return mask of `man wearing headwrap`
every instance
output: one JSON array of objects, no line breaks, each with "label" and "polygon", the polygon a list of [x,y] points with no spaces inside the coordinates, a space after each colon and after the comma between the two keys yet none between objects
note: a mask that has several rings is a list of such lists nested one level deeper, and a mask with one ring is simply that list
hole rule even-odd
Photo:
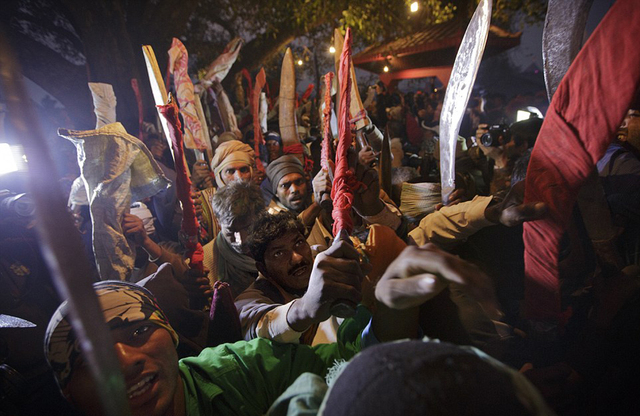
[{"label": "man wearing headwrap", "polygon": [[[291,155],[284,155],[271,162],[267,168],[267,174],[274,197],[270,202],[268,208],[269,212],[273,214],[285,210],[296,214],[308,230],[306,234],[310,239],[308,240],[310,245],[319,244],[326,245],[331,238],[331,234],[322,222],[330,223],[330,213],[325,212],[318,202],[322,197],[322,193],[331,193],[331,184],[325,172],[320,171],[313,180],[313,199],[306,178],[303,166],[298,157]],[[321,216],[326,218],[320,219]]]},{"label": "man wearing headwrap", "polygon": [[[324,376],[329,366],[337,359],[349,359],[361,349],[378,341],[386,341],[416,335],[417,308],[411,312],[396,323],[369,321],[369,314],[359,314],[343,323],[342,342],[314,347],[304,345],[275,343],[263,338],[204,349],[198,357],[189,357],[179,361],[175,348],[179,338],[149,291],[134,284],[117,281],[103,281],[93,285],[114,342],[114,349],[123,373],[132,415],[159,416],[168,415],[263,415],[280,394],[302,373],[308,372]],[[68,305],[65,301],[54,314],[48,326],[45,338],[45,352],[64,396],[88,416],[101,414],[96,386],[82,357],[79,343],[68,321]],[[446,254],[413,248],[406,259],[379,280],[393,285],[395,295],[414,305],[435,295],[445,286],[444,279],[460,279],[469,282],[470,275],[460,260],[451,259],[443,270],[443,262],[431,256],[441,257]],[[323,253],[318,256],[317,266],[322,274],[337,267],[346,267],[361,270],[352,253],[343,257],[337,254],[356,250],[342,241],[334,247],[334,257]],[[436,281],[432,273],[444,276]],[[477,282],[477,274],[472,279]]]},{"label": "man wearing headwrap", "polygon": [[269,162],[273,161],[281,156],[283,152],[283,146],[282,139],[280,135],[274,132],[267,132],[265,136],[265,141],[268,152]]},{"label": "man wearing headwrap", "polygon": [[220,227],[212,212],[211,199],[217,190],[236,180],[248,182],[252,180],[253,175],[255,171],[255,154],[253,149],[248,145],[238,140],[230,140],[221,144],[217,147],[210,165],[211,171],[214,174],[217,188],[212,187],[202,190],[198,195],[198,203],[202,209],[202,213],[199,219],[207,234],[206,242],[218,235]]},{"label": "man wearing headwrap", "polygon": [[[281,392],[304,371],[324,375],[329,365],[336,359],[348,359],[361,349],[369,337],[369,343],[375,342],[375,337],[360,333],[370,319],[367,313],[351,319],[348,333],[354,336],[344,344],[334,344],[315,349],[294,344],[272,344],[270,340],[260,339],[247,343],[226,344],[217,348],[205,348],[199,356],[179,360],[176,351],[178,336],[157,304],[152,294],[142,287],[128,282],[104,281],[94,285],[105,319],[114,341],[114,349],[122,369],[132,415],[159,416],[170,414],[176,415],[227,414],[262,415]],[[45,353],[63,394],[71,403],[89,416],[102,414],[96,386],[82,357],[79,343],[68,320],[68,306],[65,301],[52,316],[45,337]]]},{"label": "man wearing headwrap", "polygon": [[218,188],[224,187],[229,183],[235,180],[240,180],[247,181],[251,179],[255,162],[255,157],[254,150],[248,145],[237,140],[231,140],[220,145],[216,150],[213,158],[211,162],[211,169],[214,174]]}]

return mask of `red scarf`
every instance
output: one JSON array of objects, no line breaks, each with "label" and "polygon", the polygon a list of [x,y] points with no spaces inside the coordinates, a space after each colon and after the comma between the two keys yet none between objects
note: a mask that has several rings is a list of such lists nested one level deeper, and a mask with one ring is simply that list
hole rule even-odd
[{"label": "red scarf", "polygon": [[562,323],[558,269],[559,242],[569,222],[578,192],[599,159],[603,156],[640,85],[640,54],[635,52],[640,34],[640,8],[635,0],[618,0],[609,11],[576,58],[555,93],[535,145],[527,172],[525,202],[543,201],[549,208],[548,218],[524,224],[525,261],[525,315],[530,319],[555,321]]}]

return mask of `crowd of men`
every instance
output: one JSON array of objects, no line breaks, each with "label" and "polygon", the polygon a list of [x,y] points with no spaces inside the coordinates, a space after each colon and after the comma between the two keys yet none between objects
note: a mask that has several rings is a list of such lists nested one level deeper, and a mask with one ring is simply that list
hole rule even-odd
[{"label": "crowd of men", "polygon": [[[68,202],[96,269],[95,288],[124,378],[132,415],[229,415],[514,414],[636,414],[638,399],[632,392],[640,340],[640,272],[638,260],[640,209],[640,98],[632,103],[604,157],[597,164],[597,183],[607,201],[606,214],[618,233],[610,241],[591,241],[585,206],[578,203],[561,243],[559,260],[563,322],[547,322],[525,319],[522,305],[525,294],[523,223],[544,218],[549,207],[538,201],[523,202],[528,163],[543,121],[539,93],[508,100],[500,94],[476,95],[470,100],[456,149],[456,189],[443,206],[439,193],[438,128],[444,91],[392,92],[381,82],[368,89],[365,104],[373,127],[390,135],[390,154],[381,154],[385,146],[378,140],[351,148],[350,166],[355,178],[352,212],[354,231],[349,235],[333,234],[332,195],[333,171],[320,166],[321,112],[312,102],[300,102],[297,123],[305,127],[296,146],[285,145],[276,125],[270,123],[262,144],[254,142],[253,123],[238,123],[238,131],[217,134],[211,160],[189,160],[192,190],[204,259],[202,271],[186,262],[176,168],[163,133],[149,129],[135,145],[165,186],[133,203],[120,216],[97,210],[98,204],[118,204],[119,198],[98,200],[110,192],[107,184],[96,186],[89,177],[80,177],[73,185]],[[7,203],[1,224],[2,313],[35,322],[36,328],[2,329],[2,414],[102,415],[99,387],[95,382],[68,314],[68,305],[57,297],[37,243],[32,218],[11,212]],[[122,236],[134,260],[128,269],[116,237],[110,253],[99,250],[115,233]],[[531,116],[515,122],[516,111],[526,109]],[[379,159],[391,156],[391,170],[385,171]],[[104,235],[104,226],[114,217],[118,223]]]}]

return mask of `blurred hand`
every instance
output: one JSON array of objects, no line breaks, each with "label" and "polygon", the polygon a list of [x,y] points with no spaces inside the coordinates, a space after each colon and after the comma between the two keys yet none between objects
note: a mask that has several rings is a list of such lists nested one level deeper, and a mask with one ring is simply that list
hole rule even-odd
[{"label": "blurred hand", "polygon": [[199,299],[211,296],[212,290],[209,280],[207,276],[209,271],[205,269],[201,270],[194,268],[190,268],[180,281],[187,291],[190,299]]},{"label": "blurred hand", "polygon": [[499,319],[502,315],[498,309],[494,290],[490,279],[474,265],[439,249],[433,244],[427,244],[421,247],[408,246],[389,266],[378,283],[375,290],[376,298],[388,307],[395,309],[406,309],[420,305],[436,296],[451,282],[455,282],[478,302],[491,319]]},{"label": "blurred hand", "polygon": [[364,277],[364,273],[360,266],[359,259],[359,254],[356,249],[347,242],[336,240],[332,246],[317,256],[314,262],[307,292],[291,306],[287,315],[287,319],[291,327],[297,330],[304,330],[312,324],[321,322],[329,318],[333,313],[332,309],[338,305],[347,305],[354,310],[361,299],[361,282]]},{"label": "blurred hand", "polygon": [[513,186],[502,202],[488,206],[485,210],[485,217],[489,220],[495,223],[499,223],[504,225],[510,227],[522,224],[523,222],[537,220],[543,218],[547,212],[547,206],[543,202],[523,203],[524,197],[525,182],[522,181]]},{"label": "blurred hand", "polygon": [[447,206],[451,206],[465,201],[466,199],[465,195],[467,190],[460,188],[456,189],[450,194],[449,199],[446,205],[442,203],[438,203],[435,207],[436,212],[442,208],[442,207]]},{"label": "blurred hand", "polygon": [[371,146],[366,146],[359,151],[358,155],[359,163],[365,166],[370,166],[372,162],[376,161],[379,155],[379,153],[374,151]]},{"label": "blurred hand", "polygon": [[133,240],[137,245],[144,246],[146,242],[149,238],[144,228],[143,222],[140,218],[135,215],[129,213],[125,213],[121,224],[123,232],[126,238]]},{"label": "blurred hand", "polygon": [[213,187],[213,180],[209,166],[206,161],[198,160],[193,166],[191,179],[193,186],[202,189]]},{"label": "blurred hand", "polygon": [[197,218],[200,223],[202,222],[202,217],[203,213],[202,202],[200,198],[201,196],[201,192],[199,191],[192,191],[190,195],[191,198],[194,204],[196,215]]},{"label": "blurred hand", "polygon": [[354,192],[353,207],[361,216],[371,216],[380,213],[384,207],[384,203],[380,199],[380,186],[377,171],[369,166],[358,163],[356,170],[356,177],[364,186]]},{"label": "blurred hand", "polygon": [[313,179],[312,184],[313,191],[314,195],[314,199],[319,205],[321,202],[324,194],[328,194],[330,197],[332,184],[327,171],[321,169],[316,175]]}]

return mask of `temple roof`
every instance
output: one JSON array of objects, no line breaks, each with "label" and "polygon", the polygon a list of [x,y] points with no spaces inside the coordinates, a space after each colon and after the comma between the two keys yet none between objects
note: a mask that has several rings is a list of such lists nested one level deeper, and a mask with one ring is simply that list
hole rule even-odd
[{"label": "temple roof", "polygon": [[[374,45],[368,47],[353,57],[353,62],[355,66],[368,71],[380,74],[382,79],[386,78],[391,79],[413,78],[425,76],[438,76],[445,85],[452,66],[459,46],[464,35],[468,22],[460,19],[455,19],[446,23],[431,25],[423,30],[384,44]],[[484,57],[492,56],[520,44],[521,32],[515,33],[508,32],[496,26],[491,25],[486,47]],[[389,73],[384,73],[383,69],[385,65],[389,67]]]}]

